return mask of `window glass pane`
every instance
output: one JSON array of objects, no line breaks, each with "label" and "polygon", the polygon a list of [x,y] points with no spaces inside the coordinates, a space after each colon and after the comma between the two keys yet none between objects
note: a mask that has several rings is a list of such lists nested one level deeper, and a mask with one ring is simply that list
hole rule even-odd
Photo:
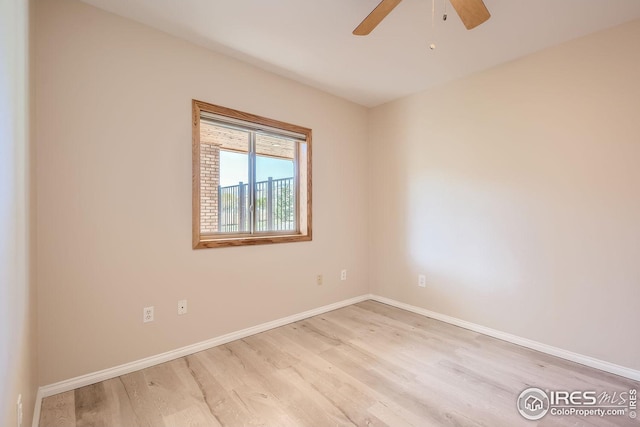
[{"label": "window glass pane", "polygon": [[256,154],[255,199],[255,232],[292,231],[297,230],[296,217],[296,208],[297,186],[295,176],[296,141],[290,139],[264,134],[256,133]]},{"label": "window glass pane", "polygon": [[201,186],[200,196],[201,214],[200,228],[202,234],[223,233],[243,233],[250,232],[249,197],[249,160],[250,132],[221,126],[201,119],[200,144]]}]

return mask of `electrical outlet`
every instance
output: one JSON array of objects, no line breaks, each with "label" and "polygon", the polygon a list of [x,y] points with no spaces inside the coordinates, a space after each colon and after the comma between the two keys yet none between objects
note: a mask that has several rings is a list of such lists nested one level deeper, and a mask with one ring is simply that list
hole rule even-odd
[{"label": "electrical outlet", "polygon": [[23,395],[19,394],[17,399],[16,410],[17,427],[22,427],[23,423],[23,411],[22,396]]},{"label": "electrical outlet", "polygon": [[178,301],[178,307],[177,311],[178,315],[182,315],[187,314],[187,300],[186,299]]},{"label": "electrical outlet", "polygon": [[426,287],[426,276],[422,274],[421,273],[418,277],[418,286],[421,287]]},{"label": "electrical outlet", "polygon": [[151,322],[154,321],[154,308],[155,307],[151,306],[149,307],[145,307],[143,310],[143,323]]},{"label": "electrical outlet", "polygon": [[345,269],[341,270],[340,279],[342,281],[346,281],[347,279],[347,271],[348,270]]},{"label": "electrical outlet", "polygon": [[323,284],[323,278],[322,274],[318,274],[316,280],[316,282],[318,286],[322,286]]}]

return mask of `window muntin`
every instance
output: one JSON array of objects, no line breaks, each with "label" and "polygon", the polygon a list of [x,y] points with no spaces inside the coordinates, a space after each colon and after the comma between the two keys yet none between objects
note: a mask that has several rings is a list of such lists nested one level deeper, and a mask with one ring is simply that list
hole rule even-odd
[{"label": "window muntin", "polygon": [[311,130],[193,100],[194,206],[194,248],[311,240],[311,159],[310,155]]}]

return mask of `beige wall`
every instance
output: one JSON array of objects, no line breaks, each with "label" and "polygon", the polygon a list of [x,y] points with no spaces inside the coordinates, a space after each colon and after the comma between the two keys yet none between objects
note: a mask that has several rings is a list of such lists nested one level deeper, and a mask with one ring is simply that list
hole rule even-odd
[{"label": "beige wall", "polygon": [[[640,278],[640,188],[638,128],[640,52],[632,43],[640,37],[640,21],[559,46],[471,77],[367,111],[368,110],[73,0],[39,1],[35,6],[36,49],[37,167],[40,385],[47,384],[121,364],[370,291],[520,336],[640,370],[640,344],[628,336],[639,322]],[[314,167],[314,241],[305,243],[192,251],[191,246],[191,102],[193,98],[312,128]],[[7,394],[31,384],[32,366],[2,352],[3,375],[18,363],[21,374]],[[26,303],[33,296],[26,278],[19,287],[1,287],[27,319],[34,318]],[[22,342],[25,354],[32,354],[29,321],[21,320],[22,334],[2,329],[2,343]],[[141,310],[154,304],[157,321],[142,325]],[[189,299],[189,315],[177,317],[177,299]],[[25,212],[0,223],[4,230],[15,221],[25,221]],[[427,274],[427,289],[417,288],[417,273]],[[1,188],[24,195],[24,185],[5,185]],[[340,268],[350,269],[348,283],[338,281]],[[315,286],[315,274],[325,274],[325,286]]]},{"label": "beige wall", "polygon": [[[76,1],[39,1],[36,6],[38,150],[38,242],[39,304],[40,384],[47,384],[149,356],[367,292],[367,240],[365,184],[366,109],[242,63]],[[193,98],[299,125],[313,129],[313,233],[313,242],[253,247],[191,250],[191,102]],[[142,324],[142,307],[154,304],[156,322]],[[177,317],[177,300],[188,298],[189,314]],[[339,282],[340,268],[349,269],[349,281]],[[315,285],[315,275],[325,274],[324,286]]]},{"label": "beige wall", "polygon": [[0,426],[17,426],[16,404],[18,395],[23,394],[23,425],[30,425],[37,383],[36,344],[36,304],[35,285],[31,271],[31,207],[30,195],[31,155],[28,113],[30,108],[28,84],[29,76],[29,1],[1,1],[0,6],[0,412]]},{"label": "beige wall", "polygon": [[[373,109],[370,115],[370,164],[371,194],[369,275],[372,292],[523,337],[640,370],[640,342],[637,338],[637,326],[640,322],[640,131],[638,114],[640,110],[640,48],[640,20],[611,30],[582,38],[476,75]],[[417,274],[427,275],[427,288],[417,287]]]}]

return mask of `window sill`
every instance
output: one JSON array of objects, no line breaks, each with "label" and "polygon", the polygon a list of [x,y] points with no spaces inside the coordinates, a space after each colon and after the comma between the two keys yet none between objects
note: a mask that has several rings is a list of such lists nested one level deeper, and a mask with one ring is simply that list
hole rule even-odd
[{"label": "window sill", "polygon": [[299,242],[312,240],[312,235],[292,234],[290,235],[275,235],[263,236],[241,237],[219,237],[207,238],[203,235],[199,241],[194,242],[193,249],[216,248],[223,247],[246,246],[251,246],[264,244],[287,243]]}]

